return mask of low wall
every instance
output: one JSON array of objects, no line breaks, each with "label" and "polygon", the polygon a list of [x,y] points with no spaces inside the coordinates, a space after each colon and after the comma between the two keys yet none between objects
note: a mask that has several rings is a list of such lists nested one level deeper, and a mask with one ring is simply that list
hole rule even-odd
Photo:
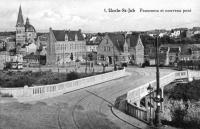
[{"label": "low wall", "polygon": [[[188,71],[180,71],[171,73],[165,76],[160,78],[160,86],[161,88],[177,79],[182,79],[186,78],[190,81],[192,81],[194,79],[199,79],[200,77],[200,72],[198,71],[192,71],[186,70]],[[126,101],[127,99],[127,102],[131,104],[139,100],[147,95],[149,91],[147,89],[149,85],[153,86],[155,90],[156,88],[156,80],[150,82],[140,86],[132,90],[128,91]]]},{"label": "low wall", "polygon": [[[133,104],[138,101],[140,102],[140,100],[144,97],[149,94],[147,88],[150,85],[154,87],[155,90],[156,88],[156,80],[150,82],[140,86],[139,87],[132,90],[128,91],[126,101],[127,99],[126,109],[126,113],[136,118],[146,122],[149,122],[150,118],[149,117],[149,111],[146,109],[140,108],[142,107],[137,107],[137,106]],[[160,87],[162,88],[166,85],[172,82],[177,79],[183,79],[187,78],[190,81],[194,79],[199,79],[200,77],[200,72],[196,71],[190,71],[186,70],[188,71],[184,71],[174,72],[169,74],[165,76],[160,78]],[[154,115],[153,113],[152,116]]]},{"label": "low wall", "polygon": [[89,77],[79,79],[71,81],[69,81],[57,84],[47,85],[40,86],[30,87],[25,86],[24,88],[1,88],[0,91],[1,93],[5,93],[12,94],[14,98],[20,98],[21,100],[25,99],[24,100],[28,98],[42,99],[57,96],[62,94],[68,92],[76,90],[90,86],[108,81],[122,77],[129,75],[125,72],[125,69],[122,70],[120,70],[107,73]]},{"label": "low wall", "polygon": [[148,122],[149,120],[149,118],[147,110],[141,108],[136,106],[137,105],[132,105],[128,103],[126,103],[126,114],[130,115],[134,117],[136,117],[140,120],[145,121],[143,122]]}]

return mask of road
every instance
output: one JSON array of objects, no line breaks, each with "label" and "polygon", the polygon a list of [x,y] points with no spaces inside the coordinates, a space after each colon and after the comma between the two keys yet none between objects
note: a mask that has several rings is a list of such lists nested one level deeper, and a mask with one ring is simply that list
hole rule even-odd
[{"label": "road", "polygon": [[[127,77],[118,79],[100,84],[94,86],[79,90],[56,97],[49,99],[42,100],[38,102],[24,103],[18,103],[18,102],[6,104],[1,104],[0,113],[0,128],[23,129],[86,129],[136,129],[138,128],[125,122],[116,117],[111,111],[111,107],[114,103],[116,98],[117,97],[136,87],[140,85],[148,82],[155,79],[155,68],[127,68],[127,70],[133,74]],[[166,69],[160,69],[161,75],[162,76],[172,72],[172,70]],[[133,118],[136,122],[138,121]]]}]

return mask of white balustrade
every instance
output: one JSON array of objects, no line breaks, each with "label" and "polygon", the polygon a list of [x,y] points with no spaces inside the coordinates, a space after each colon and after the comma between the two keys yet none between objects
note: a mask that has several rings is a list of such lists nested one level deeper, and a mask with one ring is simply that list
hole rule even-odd
[{"label": "white balustrade", "polygon": [[[200,72],[198,71],[192,71],[186,70],[188,71],[180,71],[171,73],[165,76],[160,78],[160,87],[163,87],[177,79],[182,79],[186,78],[190,81],[193,79],[191,78],[199,79],[200,77]],[[127,98],[126,98],[128,103],[132,104],[137,101],[146,96],[148,93],[147,87],[150,85],[155,89],[156,87],[156,80],[150,82],[140,86],[134,89],[127,92]]]},{"label": "white balustrade", "polygon": [[83,88],[107,81],[108,81],[128,75],[125,71],[125,68],[124,70],[120,70],[107,73],[103,74],[95,75],[97,76],[92,76],[84,78],[71,81],[64,82],[57,84],[47,85],[30,87],[24,86],[24,88],[0,88],[0,92],[3,93],[11,94],[16,98],[21,98],[36,97],[37,99],[41,99],[51,97],[60,95],[64,93],[72,91]]}]

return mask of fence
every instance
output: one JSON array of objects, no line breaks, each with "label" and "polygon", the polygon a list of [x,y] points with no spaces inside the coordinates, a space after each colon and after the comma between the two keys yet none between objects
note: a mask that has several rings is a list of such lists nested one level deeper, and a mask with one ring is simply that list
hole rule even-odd
[{"label": "fence", "polygon": [[126,103],[126,113],[131,116],[138,118],[140,120],[145,121],[143,122],[148,122],[148,114],[147,110],[141,108],[136,106],[137,105],[131,105],[133,104]]},{"label": "fence", "polygon": [[19,98],[22,100],[26,98],[30,98],[41,99],[47,98],[60,95],[64,93],[76,90],[90,86],[112,80],[118,78],[128,75],[125,71],[125,69],[121,70],[120,70],[107,73],[89,77],[84,78],[66,82],[61,83],[57,84],[47,85],[31,87],[24,86],[24,88],[1,88],[0,91],[1,93],[5,93],[12,94],[14,98]]},{"label": "fence", "polygon": [[187,121],[196,120],[200,125],[200,111],[194,111],[192,112],[191,112],[183,118],[185,119],[183,120]]}]

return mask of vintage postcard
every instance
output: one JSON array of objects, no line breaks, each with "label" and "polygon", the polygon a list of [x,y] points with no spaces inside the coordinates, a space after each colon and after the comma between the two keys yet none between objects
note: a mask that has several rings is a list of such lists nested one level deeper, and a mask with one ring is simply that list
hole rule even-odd
[{"label": "vintage postcard", "polygon": [[164,0],[0,0],[0,129],[148,129],[153,128],[158,129],[200,129],[200,77],[200,0]]}]

